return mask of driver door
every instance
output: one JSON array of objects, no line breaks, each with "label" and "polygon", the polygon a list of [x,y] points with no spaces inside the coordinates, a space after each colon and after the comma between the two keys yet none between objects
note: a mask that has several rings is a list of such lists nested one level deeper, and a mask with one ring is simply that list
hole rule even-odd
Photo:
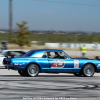
[{"label": "driver door", "polygon": [[74,65],[74,61],[71,59],[65,59],[64,54],[63,52],[59,52],[57,53],[61,56],[60,57],[56,57],[55,59],[55,52],[50,52],[50,57],[49,55],[48,60],[50,68],[50,72],[72,72],[73,67]]}]

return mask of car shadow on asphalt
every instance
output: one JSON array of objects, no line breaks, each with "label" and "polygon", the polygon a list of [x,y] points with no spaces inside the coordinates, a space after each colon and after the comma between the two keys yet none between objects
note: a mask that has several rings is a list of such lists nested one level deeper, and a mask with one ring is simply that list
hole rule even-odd
[{"label": "car shadow on asphalt", "polygon": [[0,75],[0,77],[22,77],[19,75]]},{"label": "car shadow on asphalt", "polygon": [[[86,78],[86,77],[83,77],[83,76],[74,76],[74,75],[39,75],[35,77],[35,78],[37,77],[38,78],[38,77],[51,77],[52,78],[52,77],[80,77],[80,78],[83,77],[83,78]],[[20,75],[0,75],[0,77],[29,77],[29,76],[20,76]],[[99,76],[93,76],[93,77],[99,77]],[[30,77],[30,78],[34,78],[34,77]],[[87,77],[87,78],[90,78],[90,77]],[[92,78],[92,77],[91,78]]]},{"label": "car shadow on asphalt", "polygon": [[96,77],[100,77],[100,76],[87,77],[81,76],[68,75],[39,75],[36,77],[70,77],[83,78],[91,78]]},{"label": "car shadow on asphalt", "polygon": [[74,75],[38,75],[38,77],[74,77]]},{"label": "car shadow on asphalt", "polygon": [[[37,75],[39,76],[35,76],[38,77],[74,77],[74,75]],[[0,77],[27,77],[29,76],[25,76],[15,75],[0,75]]]}]

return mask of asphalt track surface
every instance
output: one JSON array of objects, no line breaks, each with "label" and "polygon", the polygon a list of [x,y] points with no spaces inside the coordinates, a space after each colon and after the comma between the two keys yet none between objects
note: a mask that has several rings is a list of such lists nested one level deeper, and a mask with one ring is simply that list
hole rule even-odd
[{"label": "asphalt track surface", "polygon": [[[100,73],[94,73],[96,74],[92,77],[76,77],[72,74],[60,73],[62,74],[49,74],[41,73],[36,77],[23,77],[19,75],[17,71],[10,70],[4,69],[0,69],[0,100],[3,99],[3,100],[6,99],[12,100],[17,99],[23,100],[21,99],[30,100],[37,100],[35,99],[42,100],[100,100]],[[79,56],[81,56],[81,52],[79,51],[65,51],[68,55]],[[100,54],[100,52],[98,51],[88,51],[86,55],[89,56],[99,56]]]},{"label": "asphalt track surface", "polygon": [[[36,77],[21,77],[17,72],[17,71],[10,70],[4,69],[0,69],[0,100],[3,99],[18,99],[33,100],[37,100],[35,99],[42,100],[40,99],[45,100],[43,99],[48,100],[46,99],[51,100],[82,100],[83,97],[83,100],[100,100],[100,74],[98,73],[96,74],[92,77],[76,77],[72,74],[61,73],[59,74],[49,74],[41,73]],[[86,99],[84,98],[88,98],[88,99]],[[89,98],[93,98],[91,99],[89,99]]]}]

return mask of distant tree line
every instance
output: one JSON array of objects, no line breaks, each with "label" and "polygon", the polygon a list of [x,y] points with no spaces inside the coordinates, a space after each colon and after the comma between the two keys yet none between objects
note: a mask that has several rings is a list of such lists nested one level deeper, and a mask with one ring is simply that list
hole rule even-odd
[{"label": "distant tree line", "polygon": [[63,43],[69,43],[67,42],[72,43],[95,43],[93,42],[98,43],[100,43],[100,33],[95,32],[91,33],[81,32],[72,32],[56,31],[31,31],[27,29],[29,28],[25,25],[28,23],[24,21],[23,20],[21,24],[17,23],[17,30],[16,34],[13,34],[11,39],[9,40],[9,36],[8,32],[7,34],[0,34],[0,41],[5,40],[10,41],[8,42],[17,44],[22,48],[24,45],[31,46],[31,41],[39,41],[40,44],[42,44],[46,42]]}]

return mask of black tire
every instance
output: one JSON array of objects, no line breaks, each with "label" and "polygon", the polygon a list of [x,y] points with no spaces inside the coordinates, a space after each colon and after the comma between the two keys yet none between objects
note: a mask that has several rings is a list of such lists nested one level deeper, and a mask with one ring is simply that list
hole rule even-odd
[{"label": "black tire", "polygon": [[5,69],[7,69],[7,66],[5,66]]},{"label": "black tire", "polygon": [[39,66],[35,64],[31,64],[27,67],[26,72],[27,70],[27,75],[31,77],[34,77],[38,75],[39,73]]},{"label": "black tire", "polygon": [[80,72],[78,73],[72,73],[76,76],[82,76],[82,73]]},{"label": "black tire", "polygon": [[27,74],[25,70],[18,70],[18,73],[22,76],[27,76]]},{"label": "black tire", "polygon": [[83,72],[83,76],[88,77],[92,77],[94,75],[95,71],[95,69],[93,65],[91,64],[87,64],[83,67],[82,74]]}]

